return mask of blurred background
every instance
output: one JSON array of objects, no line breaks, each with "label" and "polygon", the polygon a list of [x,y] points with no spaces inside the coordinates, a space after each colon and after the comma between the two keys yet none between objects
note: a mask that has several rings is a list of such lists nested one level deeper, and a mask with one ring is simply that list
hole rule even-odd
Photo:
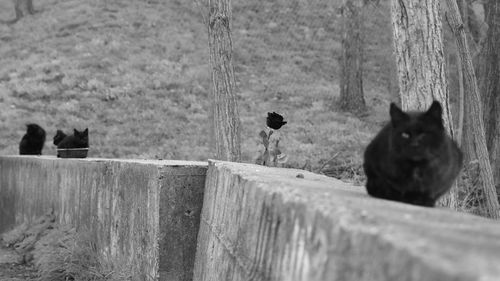
[{"label": "blurred background", "polygon": [[[66,131],[90,128],[90,157],[201,160],[212,158],[209,121],[211,79],[209,69],[207,26],[203,23],[208,14],[203,1],[171,0],[167,1],[111,0],[34,0],[35,14],[23,18],[14,24],[0,24],[0,154],[17,154],[19,142],[26,130],[25,123],[39,123],[48,133],[43,155],[56,155],[52,140],[57,128]],[[365,1],[360,22],[363,41],[363,88],[366,110],[351,112],[342,110],[339,104],[343,29],[342,0],[233,0],[233,53],[239,111],[242,124],[242,154],[244,162],[254,163],[263,149],[259,132],[265,128],[267,112],[279,112],[289,122],[280,131],[280,149],[289,156],[286,167],[303,168],[359,184],[363,181],[362,156],[363,149],[388,118],[388,106],[391,101],[398,102],[389,0]],[[458,95],[455,40],[443,21],[451,103],[452,107]],[[0,20],[5,21],[15,18],[14,5],[11,0],[0,0]],[[481,5],[472,6],[471,16],[480,36],[483,17]],[[472,43],[472,51],[478,48]]]}]

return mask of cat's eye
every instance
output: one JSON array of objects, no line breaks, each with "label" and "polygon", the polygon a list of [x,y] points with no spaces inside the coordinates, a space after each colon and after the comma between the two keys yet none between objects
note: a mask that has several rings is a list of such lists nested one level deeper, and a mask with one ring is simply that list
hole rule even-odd
[{"label": "cat's eye", "polygon": [[409,139],[410,138],[410,134],[406,132],[403,132],[401,135],[401,137],[405,139]]}]

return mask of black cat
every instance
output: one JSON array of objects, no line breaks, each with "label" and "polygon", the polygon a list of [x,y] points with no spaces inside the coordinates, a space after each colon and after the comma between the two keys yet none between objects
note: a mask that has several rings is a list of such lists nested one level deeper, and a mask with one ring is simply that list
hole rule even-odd
[{"label": "black cat", "polygon": [[403,202],[412,204],[432,207],[440,196],[450,189],[461,168],[463,159],[462,153],[455,142],[447,135],[442,120],[442,108],[439,102],[434,101],[427,112],[404,112],[392,102],[390,106],[391,121],[382,129],[365,150],[363,167],[367,177],[366,187],[368,194],[375,197]]},{"label": "black cat", "polygon": [[61,130],[57,130],[56,134],[53,138],[53,144],[57,146],[67,135]]},{"label": "black cat", "polygon": [[[89,146],[88,128],[85,129],[85,130],[81,132],[75,129],[74,130],[74,134],[72,135],[65,136],[62,140],[61,139],[57,145],[58,150],[59,149],[64,148],[88,148]],[[57,137],[54,137],[54,143],[56,142],[55,138]],[[62,131],[60,132],[64,134]]]},{"label": "black cat", "polygon": [[27,133],[23,136],[19,146],[19,153],[22,155],[41,155],[42,151],[45,141],[46,137],[46,133],[43,128],[36,124],[27,124]]}]

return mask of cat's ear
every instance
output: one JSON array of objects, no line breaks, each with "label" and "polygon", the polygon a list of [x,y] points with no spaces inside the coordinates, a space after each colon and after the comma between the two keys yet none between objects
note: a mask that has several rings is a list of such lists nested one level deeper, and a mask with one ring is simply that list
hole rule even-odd
[{"label": "cat's ear", "polygon": [[74,128],[74,135],[78,135],[79,133],[79,131]]},{"label": "cat's ear", "polygon": [[441,124],[442,120],[442,109],[441,104],[437,101],[435,99],[425,114],[426,116],[430,117],[435,120],[440,122]]},{"label": "cat's ear", "polygon": [[83,132],[84,135],[88,135],[88,128],[86,128]]},{"label": "cat's ear", "polygon": [[391,122],[394,128],[395,127],[396,127],[403,122],[408,121],[409,119],[409,115],[402,111],[395,103],[391,103],[390,106],[390,110]]}]

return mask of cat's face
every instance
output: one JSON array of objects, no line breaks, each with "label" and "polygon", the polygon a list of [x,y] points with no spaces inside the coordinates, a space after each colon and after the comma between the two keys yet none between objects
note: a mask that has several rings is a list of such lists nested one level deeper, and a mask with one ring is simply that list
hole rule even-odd
[{"label": "cat's face", "polygon": [[64,131],[58,130],[56,132],[56,136],[55,134],[54,139],[59,138],[63,138],[67,135],[63,132]]},{"label": "cat's face", "polygon": [[442,107],[436,100],[431,106],[427,112],[404,112],[392,103],[390,109],[392,128],[392,145],[394,150],[398,155],[413,161],[420,161],[432,158],[439,150],[445,135],[444,127],[442,121]]},{"label": "cat's face", "polygon": [[63,131],[59,130],[57,130],[56,134],[53,138],[53,142],[55,146],[56,145],[66,137],[66,135]]},{"label": "cat's face", "polygon": [[83,131],[79,131],[75,129],[74,130],[74,136],[78,138],[80,140],[85,143],[88,143],[88,128],[87,128]]}]

